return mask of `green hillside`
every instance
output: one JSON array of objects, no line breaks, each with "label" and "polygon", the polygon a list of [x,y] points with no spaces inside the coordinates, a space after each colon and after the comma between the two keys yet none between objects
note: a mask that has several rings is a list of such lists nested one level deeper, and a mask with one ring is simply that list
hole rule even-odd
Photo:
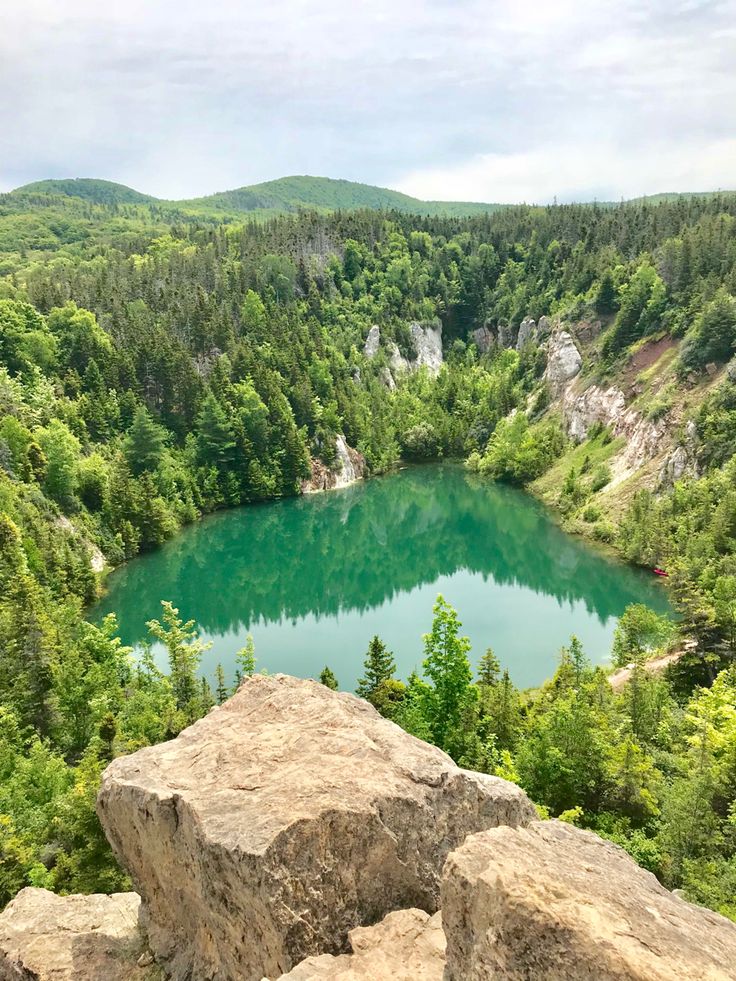
[{"label": "green hillside", "polygon": [[44,180],[30,183],[15,190],[13,194],[52,194],[80,198],[95,204],[107,205],[122,204],[145,204],[154,202],[156,199],[119,183],[91,178],[73,178],[60,180]]},{"label": "green hillside", "polygon": [[44,180],[25,185],[10,193],[17,197],[26,197],[30,194],[61,195],[103,205],[122,204],[140,204],[157,205],[180,211],[223,215],[250,214],[260,217],[309,209],[324,212],[361,209],[394,210],[414,214],[437,216],[468,216],[496,211],[504,205],[467,202],[423,201],[393,190],[355,182],[320,177],[292,176],[196,198],[178,201],[167,201],[143,194],[124,185],[93,179]]},{"label": "green hillside", "polygon": [[393,190],[351,181],[309,176],[292,176],[178,203],[183,207],[191,207],[230,212],[246,212],[263,209],[271,211],[290,212],[306,209],[325,211],[367,209],[400,211],[405,213],[450,216],[466,216],[496,211],[504,205],[467,202],[451,202],[423,201]]}]

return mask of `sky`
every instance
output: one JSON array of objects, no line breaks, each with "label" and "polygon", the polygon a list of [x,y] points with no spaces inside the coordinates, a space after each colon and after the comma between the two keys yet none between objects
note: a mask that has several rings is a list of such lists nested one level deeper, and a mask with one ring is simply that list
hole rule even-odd
[{"label": "sky", "polygon": [[42,178],[82,176],[115,180],[163,198],[191,197],[293,174],[331,176],[391,187],[422,198],[493,201],[611,200],[657,192],[736,188],[736,1],[725,0],[369,0],[1,0],[0,23],[0,191]]}]

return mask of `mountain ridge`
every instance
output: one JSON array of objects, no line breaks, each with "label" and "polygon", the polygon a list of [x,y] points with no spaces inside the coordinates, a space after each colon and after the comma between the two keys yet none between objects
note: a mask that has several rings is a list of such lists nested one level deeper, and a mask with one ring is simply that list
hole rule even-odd
[{"label": "mountain ridge", "polygon": [[[323,212],[366,209],[390,210],[419,215],[456,217],[489,214],[516,205],[507,203],[440,200],[423,200],[389,188],[342,179],[304,175],[294,175],[192,198],[166,199],[146,194],[121,183],[93,178],[48,179],[29,183],[7,192],[12,196],[19,197],[35,193],[75,198],[99,205],[137,205],[158,206],[192,212],[227,214],[277,214],[311,210]],[[665,192],[631,198],[627,202],[656,203],[684,198],[697,198],[736,193],[728,190],[692,192]],[[622,202],[614,201],[581,202],[603,207],[613,207]]]}]

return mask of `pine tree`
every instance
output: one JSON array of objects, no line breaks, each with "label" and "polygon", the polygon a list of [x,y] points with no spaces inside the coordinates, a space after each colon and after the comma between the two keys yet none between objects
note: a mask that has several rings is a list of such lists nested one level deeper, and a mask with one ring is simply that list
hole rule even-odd
[{"label": "pine tree", "polygon": [[153,420],[144,406],[139,406],[136,410],[124,444],[124,452],[127,464],[134,475],[138,476],[147,471],[155,471],[162,460],[164,449],[164,432]]},{"label": "pine tree", "polygon": [[223,704],[227,699],[229,694],[225,679],[224,671],[221,663],[218,663],[216,667],[216,690],[215,695],[218,704]]},{"label": "pine tree", "polygon": [[478,668],[478,684],[488,688],[492,687],[497,683],[500,672],[500,663],[498,659],[491,648],[488,648],[480,660]]},{"label": "pine tree", "polygon": [[319,681],[328,688],[332,690],[337,691],[339,687],[337,679],[331,669],[327,666],[325,666],[319,676]]},{"label": "pine tree", "polygon": [[196,422],[198,459],[202,465],[223,468],[232,462],[234,456],[235,440],[232,428],[225,412],[210,392],[204,401]]},{"label": "pine tree", "polygon": [[396,668],[394,657],[377,635],[370,641],[368,651],[364,663],[364,677],[359,679],[356,691],[358,696],[372,702],[374,697],[382,682],[387,681],[393,678]]}]

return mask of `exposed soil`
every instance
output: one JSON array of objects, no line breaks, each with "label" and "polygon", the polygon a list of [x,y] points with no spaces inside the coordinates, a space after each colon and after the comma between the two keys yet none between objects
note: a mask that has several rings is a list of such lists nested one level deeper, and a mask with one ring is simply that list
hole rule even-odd
[{"label": "exposed soil", "polygon": [[664,353],[677,346],[677,341],[668,336],[654,341],[648,342],[635,352],[625,367],[622,385],[624,391],[634,385],[638,376],[657,362]]}]

